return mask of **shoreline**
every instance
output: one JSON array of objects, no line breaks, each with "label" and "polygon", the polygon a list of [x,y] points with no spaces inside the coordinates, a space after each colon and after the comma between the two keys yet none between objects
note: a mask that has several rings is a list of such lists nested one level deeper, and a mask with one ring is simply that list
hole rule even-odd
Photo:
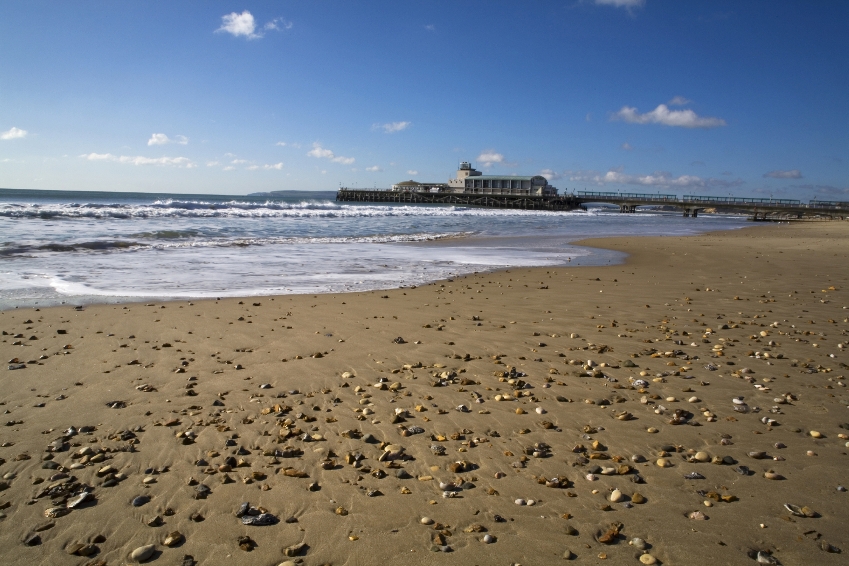
[{"label": "shoreline", "polygon": [[[205,565],[242,561],[271,565],[301,557],[305,564],[352,564],[401,559],[406,563],[536,564],[576,556],[579,563],[638,564],[634,536],[648,541],[646,552],[663,564],[692,563],[694,553],[716,563],[751,564],[750,553],[771,553],[784,563],[840,564],[849,547],[846,523],[847,452],[849,399],[845,385],[849,323],[849,224],[799,223],[681,236],[587,239],[574,244],[629,253],[618,265],[518,268],[466,275],[418,286],[363,292],[122,303],[0,311],[0,352],[17,370],[0,369],[0,398],[8,426],[0,428],[1,548],[10,563],[123,564],[132,550],[151,543],[162,554],[151,563],[177,563],[184,554]],[[92,491],[93,500],[61,517],[43,514],[71,494],[40,495],[45,486]],[[277,516],[277,525],[247,527],[233,514],[244,500]],[[815,518],[792,516],[784,503],[813,509]],[[67,554],[74,544],[93,546],[90,557]],[[185,538],[176,548],[162,545],[173,530]],[[239,547],[238,537],[247,536],[258,545],[249,553]],[[749,412],[735,411],[734,397],[742,397]],[[294,558],[282,550],[304,542]],[[141,494],[151,499],[137,507],[130,503]],[[212,491],[198,499],[199,483]]]},{"label": "shoreline", "polygon": [[[538,251],[549,250],[553,253],[564,253],[562,249],[551,247],[552,243],[574,247],[578,255],[561,265],[513,266],[500,266],[490,267],[483,264],[479,267],[472,263],[456,265],[462,270],[448,277],[468,275],[476,273],[495,273],[506,269],[533,268],[549,268],[588,265],[616,265],[611,260],[624,259],[624,252],[606,248],[602,245],[584,246],[580,243],[586,238],[574,240],[571,235],[558,236],[552,235],[541,241],[529,235],[482,237],[478,235],[452,235],[423,240],[415,240],[401,243],[410,246],[423,246],[437,248],[441,246],[456,246],[458,242],[469,242],[469,247],[477,249],[500,248],[492,242],[526,242],[529,249]],[[26,308],[49,308],[65,306],[120,305],[159,301],[171,302],[178,301],[194,301],[213,300],[213,295],[195,295],[185,291],[182,295],[165,296],[157,294],[145,295],[127,295],[100,293],[94,294],[62,295],[57,292],[57,296],[50,298],[39,297],[31,299],[23,304],[0,308],[0,312]],[[278,294],[263,289],[255,294],[245,294],[223,295],[218,298],[237,299],[245,299],[261,297],[283,297],[292,295],[315,294],[315,290]],[[356,291],[319,291],[318,294],[337,294],[382,291],[409,287],[412,285],[379,287]],[[582,249],[594,248],[597,255],[588,257],[581,254]],[[417,285],[432,284],[446,279],[446,276],[440,275],[433,279]],[[727,228],[718,232],[752,228],[753,226]],[[621,236],[602,236],[593,240],[615,239]],[[638,235],[633,238],[658,237],[654,235]]]}]

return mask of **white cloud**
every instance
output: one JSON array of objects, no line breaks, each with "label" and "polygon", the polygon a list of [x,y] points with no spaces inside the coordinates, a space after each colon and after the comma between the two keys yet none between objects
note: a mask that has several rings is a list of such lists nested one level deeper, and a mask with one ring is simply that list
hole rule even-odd
[{"label": "white cloud", "polygon": [[375,124],[372,126],[372,130],[383,129],[385,133],[389,134],[405,130],[410,126],[411,126],[411,122],[407,121],[398,121],[400,122],[395,122],[383,124]]},{"label": "white cloud", "polygon": [[26,137],[27,131],[16,127],[12,127],[8,130],[0,133],[0,139],[4,140],[8,140],[22,138]]},{"label": "white cloud", "polygon": [[433,32],[435,31],[435,26],[431,24],[427,25],[425,25],[424,28],[425,30]]},{"label": "white cloud", "polygon": [[215,32],[226,32],[231,34],[235,37],[245,36],[248,39],[258,39],[263,37],[265,31],[272,30],[280,31],[284,29],[288,30],[293,27],[293,23],[280,18],[276,18],[263,25],[260,31],[257,31],[257,24],[255,18],[249,11],[246,10],[239,14],[235,12],[222,16],[222,25]]},{"label": "white cloud", "polygon": [[488,151],[484,151],[478,156],[476,161],[480,163],[482,167],[487,168],[495,164],[504,163],[505,160],[504,155],[491,150],[486,150]]},{"label": "white cloud", "polygon": [[262,37],[262,35],[255,33],[256,27],[256,23],[254,17],[249,11],[245,10],[240,15],[235,12],[222,16],[222,26],[215,32],[226,32],[231,34],[236,37],[243,36],[249,39],[254,39]]},{"label": "white cloud", "polygon": [[235,167],[231,166],[227,166],[223,168],[223,171],[231,171],[235,170]]},{"label": "white cloud", "polygon": [[414,176],[419,174],[420,173],[416,170],[409,170],[408,169],[407,174]]},{"label": "white cloud", "polygon": [[231,162],[232,165],[238,165],[248,163],[248,161],[243,159],[233,159]]},{"label": "white cloud", "polygon": [[307,155],[312,157],[329,159],[333,162],[348,165],[355,163],[355,158],[352,157],[336,156],[333,151],[322,147],[319,143],[315,142],[313,145],[313,149],[308,152]]},{"label": "white cloud", "polygon": [[682,106],[690,104],[692,101],[682,96],[674,96],[668,103],[669,105]]},{"label": "white cloud", "polygon": [[90,153],[86,155],[81,155],[80,157],[93,161],[114,160],[115,156],[109,153],[105,154]]},{"label": "white cloud", "polygon": [[283,162],[278,162],[280,163],[272,164],[267,164],[263,165],[263,169],[269,170],[273,169],[276,170],[282,170],[283,166]]},{"label": "white cloud", "polygon": [[633,150],[633,146],[627,142],[624,142],[621,146],[622,149],[628,151],[629,151]]},{"label": "white cloud", "polygon": [[563,175],[550,169],[543,169],[539,174],[545,178],[549,181],[560,179],[564,176]]},{"label": "white cloud", "polygon": [[116,156],[109,153],[103,154],[91,153],[82,155],[79,157],[92,161],[109,161],[123,164],[144,165],[173,166],[187,168],[192,168],[197,167],[195,163],[185,157],[168,157],[152,158],[141,156]]},{"label": "white cloud", "polygon": [[762,175],[765,178],[788,179],[800,179],[803,177],[799,169],[795,169],[793,170],[776,170],[768,172]]},{"label": "white cloud", "polygon": [[635,107],[623,106],[611,119],[619,119],[630,123],[641,124],[656,123],[668,126],[694,128],[710,128],[727,125],[724,119],[711,117],[699,117],[693,110],[670,110],[666,104],[660,104],[657,108],[648,113],[640,114]]},{"label": "white cloud", "polygon": [[264,30],[277,30],[279,31],[283,29],[289,30],[293,27],[293,23],[285,20],[281,18],[276,18],[266,23],[263,27]]},{"label": "white cloud", "polygon": [[147,144],[149,146],[160,145],[164,145],[174,143],[182,145],[188,145],[188,138],[182,135],[178,135],[173,139],[169,138],[166,134],[162,133],[154,133],[148,141]]},{"label": "white cloud", "polygon": [[211,167],[219,165],[219,162],[217,161],[208,161],[206,164],[207,167]]},{"label": "white cloud", "polygon": [[682,175],[674,178],[669,172],[660,171],[647,175],[632,175],[624,174],[621,169],[615,169],[603,174],[591,171],[583,171],[573,172],[568,179],[573,182],[590,184],[602,186],[610,184],[631,185],[665,188],[693,189],[726,188],[735,187],[744,183],[739,179],[731,181],[713,178],[703,178],[691,175]]},{"label": "white cloud", "polygon": [[381,172],[384,170],[383,169],[376,165],[374,166],[368,167],[364,170],[371,172]]},{"label": "white cloud", "polygon": [[645,4],[645,0],[594,0],[596,5],[606,5],[610,6],[619,7],[630,8],[641,7]]},{"label": "white cloud", "polygon": [[283,147],[287,146],[287,144],[286,142],[279,141],[281,142],[278,142],[274,145]]}]

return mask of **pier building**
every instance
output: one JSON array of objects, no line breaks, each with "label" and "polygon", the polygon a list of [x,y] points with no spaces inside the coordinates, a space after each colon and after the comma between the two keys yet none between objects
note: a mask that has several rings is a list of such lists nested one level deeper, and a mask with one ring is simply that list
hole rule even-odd
[{"label": "pier building", "polygon": [[506,195],[552,197],[557,195],[557,189],[549,184],[546,178],[542,176],[485,175],[480,171],[473,168],[469,162],[461,162],[456,177],[446,183],[418,182],[411,180],[391,185],[393,191],[412,192],[468,194],[493,195]]}]

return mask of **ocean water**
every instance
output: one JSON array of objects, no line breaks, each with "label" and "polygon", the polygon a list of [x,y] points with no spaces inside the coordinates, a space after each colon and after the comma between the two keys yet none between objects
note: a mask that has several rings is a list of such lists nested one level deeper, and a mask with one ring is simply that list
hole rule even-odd
[{"label": "ocean water", "polygon": [[523,266],[603,265],[623,261],[622,253],[580,247],[570,243],[586,237],[641,235],[684,235],[746,226],[745,218],[707,215],[694,219],[661,212],[626,214],[598,209],[568,212],[505,210],[469,207],[349,203],[336,203],[335,192],[292,192],[282,197],[8,190],[0,188],[0,310],[26,306],[299,293],[323,293],[380,289],[416,285],[460,274]]}]

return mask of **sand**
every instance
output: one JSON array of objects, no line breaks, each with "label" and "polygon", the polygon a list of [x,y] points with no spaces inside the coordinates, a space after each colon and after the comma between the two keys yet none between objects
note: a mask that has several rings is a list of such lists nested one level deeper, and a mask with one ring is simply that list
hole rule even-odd
[{"label": "sand", "polygon": [[[0,547],[4,564],[125,564],[138,547],[155,544],[152,564],[375,564],[553,564],[569,557],[583,564],[640,564],[633,537],[647,541],[646,552],[663,564],[754,564],[757,551],[784,564],[842,564],[849,549],[847,475],[848,397],[844,386],[849,305],[849,223],[778,224],[692,237],[608,239],[584,243],[630,253],[626,264],[604,267],[514,269],[468,276],[421,287],[352,294],[294,296],[13,310],[0,313],[0,353],[9,363],[0,368],[0,476]],[[243,501],[280,519],[275,525],[245,526],[235,514]],[[63,507],[82,490],[93,495],[64,515],[48,519],[45,510]],[[791,515],[784,503],[802,507],[813,517]],[[183,535],[173,548],[162,543],[174,530]],[[734,397],[742,397],[748,412],[735,411]],[[239,547],[239,537],[250,537],[250,552]],[[198,484],[210,489],[199,499]],[[134,507],[138,495],[150,500]]]}]

